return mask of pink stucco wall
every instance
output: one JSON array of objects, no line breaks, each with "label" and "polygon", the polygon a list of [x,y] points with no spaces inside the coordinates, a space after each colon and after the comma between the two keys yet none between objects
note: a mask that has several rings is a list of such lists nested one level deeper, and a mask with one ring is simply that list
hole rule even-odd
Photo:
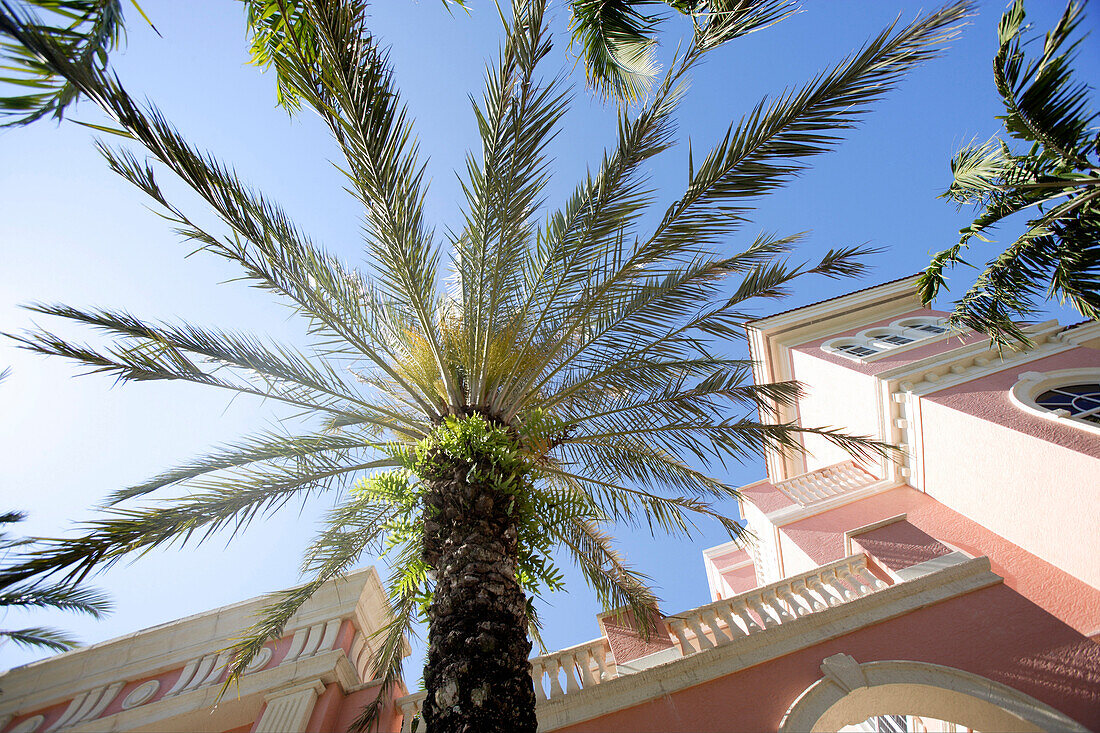
[{"label": "pink stucco wall", "polygon": [[651,619],[656,631],[647,639],[643,638],[638,633],[633,613],[625,611],[600,614],[597,618],[601,631],[608,640],[615,662],[622,664],[672,647],[671,635],[666,623],[657,611]]},{"label": "pink stucco wall", "polygon": [[1009,400],[1008,391],[1023,371],[1048,371],[1086,366],[1100,368],[1100,350],[1079,348],[934,393],[922,400],[922,435],[925,490],[933,497],[1037,555],[1100,588],[1100,449],[1100,438],[1096,434],[1025,412]]},{"label": "pink stucco wall", "polygon": [[895,659],[922,661],[961,669],[1008,685],[1058,709],[1090,729],[1100,729],[1100,646],[1042,609],[1007,585],[999,584],[886,621],[715,680],[657,698],[645,703],[561,729],[563,733],[691,731],[707,732],[774,731],[788,708],[802,691],[821,678],[820,663],[826,657],[842,652],[861,662]]},{"label": "pink stucco wall", "polygon": [[[735,569],[723,571],[721,576],[728,588],[729,595],[735,595],[752,589],[757,587],[756,573],[752,564],[748,564]],[[724,598],[729,596],[724,594]]]},{"label": "pink stucco wall", "polygon": [[1080,347],[997,372],[926,396],[923,400],[963,412],[1004,427],[1089,456],[1100,458],[1100,439],[1095,434],[1074,427],[1070,424],[1043,418],[1021,409],[1011,401],[1009,393],[1022,372],[1043,372],[1077,368],[1093,368],[1100,376],[1100,350],[1084,347]]},{"label": "pink stucco wall", "polygon": [[877,564],[894,571],[903,569],[947,555],[952,551],[949,547],[909,522],[902,520],[853,536],[852,540],[853,550],[863,552],[873,557]]},{"label": "pink stucco wall", "polygon": [[844,556],[844,531],[849,530],[904,513],[909,523],[937,541],[975,556],[989,556],[994,572],[1005,578],[1006,584],[1040,607],[1060,618],[1071,627],[1085,634],[1095,633],[1100,626],[1100,591],[1056,566],[924,494],[909,487],[900,487],[783,527],[779,530],[821,565]]}]

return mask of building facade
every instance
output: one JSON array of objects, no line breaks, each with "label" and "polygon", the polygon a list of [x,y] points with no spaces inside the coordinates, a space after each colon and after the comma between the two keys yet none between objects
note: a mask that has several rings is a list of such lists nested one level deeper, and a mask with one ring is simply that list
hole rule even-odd
[{"label": "building facade", "polygon": [[[266,599],[259,598],[197,615],[13,669],[0,677],[0,731],[15,733],[138,731],[177,733],[196,731],[231,733],[347,730],[362,708],[379,697],[379,686],[368,674],[373,634],[390,620],[386,595],[373,566],[325,584],[287,624],[288,634],[264,647],[240,679],[220,699],[228,658],[221,651],[252,622]],[[402,719],[392,699],[406,690],[390,691],[381,716],[382,730],[399,730]]]},{"label": "building facade", "polygon": [[[755,537],[748,549],[726,544],[703,552],[713,602],[677,613],[657,612],[658,634],[643,639],[629,616],[602,614],[596,639],[531,660],[541,731],[661,731],[1100,731],[1100,324],[1029,326],[1034,349],[997,353],[983,336],[950,333],[943,314],[920,307],[912,277],[752,322],[748,334],[758,382],[799,381],[804,395],[764,418],[870,437],[897,449],[855,459],[824,435],[806,433],[802,452],[768,451],[765,478],[742,488],[742,514]],[[225,664],[216,653],[260,602],[252,601],[20,668],[0,677],[0,733],[34,733],[65,730],[342,731],[378,690],[365,676],[371,632],[384,621],[383,594],[372,569],[354,574],[320,595],[241,683],[240,692],[211,709]],[[413,731],[424,698],[422,692],[387,702],[383,730]]]},{"label": "building facade", "polygon": [[[748,335],[758,383],[795,380],[804,385],[802,398],[764,418],[866,436],[899,448],[885,455],[857,461],[822,435],[806,434],[803,452],[768,452],[766,478],[742,488],[741,512],[756,539],[746,550],[729,543],[703,553],[713,603],[660,617],[659,636],[643,641],[628,620],[608,614],[600,618],[600,638],[532,661],[541,730],[580,733],[607,731],[1051,731],[1100,730],[1100,323],[1063,327],[1052,321],[1029,327],[1032,350],[996,352],[982,336],[949,333],[944,314],[920,307],[914,276],[753,322]],[[402,698],[406,732],[423,694]]]}]

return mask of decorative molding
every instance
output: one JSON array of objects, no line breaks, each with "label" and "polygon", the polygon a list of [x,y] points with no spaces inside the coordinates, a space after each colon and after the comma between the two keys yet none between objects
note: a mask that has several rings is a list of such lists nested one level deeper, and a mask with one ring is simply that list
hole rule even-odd
[{"label": "decorative molding", "polygon": [[270,647],[266,646],[261,649],[245,667],[242,674],[247,674],[255,672],[265,668],[272,658],[273,652]]},{"label": "decorative molding", "polygon": [[[270,599],[262,597],[215,609],[137,632],[119,639],[94,644],[0,674],[0,688],[5,692],[0,701],[0,717],[33,712],[71,700],[75,691],[104,687],[120,680],[136,681],[180,669],[213,655],[210,666],[196,683],[200,688],[207,684],[210,674],[224,674],[217,659],[217,651],[228,645],[227,637],[249,626],[257,613]],[[369,634],[383,625],[385,616],[385,594],[376,570],[369,567],[325,583],[288,623],[288,629],[325,625],[331,619],[353,619],[360,622],[358,628]],[[315,655],[320,655],[326,648],[325,636],[322,632]],[[331,630],[330,642],[334,642],[339,629],[339,624]],[[192,681],[196,675],[197,665],[191,671]]]},{"label": "decorative molding", "polygon": [[[218,701],[219,687],[206,686],[171,697],[162,697],[130,710],[124,710],[110,716],[84,722],[67,733],[101,733],[105,731],[165,730],[209,730],[211,710],[230,712],[226,709],[227,700]],[[234,687],[233,701],[252,700],[256,706],[248,719],[225,726],[222,730],[256,721],[261,696],[272,690],[285,689],[300,682],[317,680],[326,685],[335,681],[345,693],[357,687],[357,675],[342,650],[335,650],[289,665],[279,665],[242,677],[239,686]]]},{"label": "decorative molding", "polygon": [[979,675],[943,665],[905,660],[884,660],[860,664],[846,653],[825,658],[821,666],[824,677],[802,692],[784,715],[778,733],[801,733],[838,730],[849,725],[856,725],[873,716],[888,714],[904,709],[911,714],[952,721],[972,729],[1025,733],[1051,731],[1086,733],[1087,729],[1053,708],[1011,687]]},{"label": "decorative molding", "polygon": [[123,710],[128,710],[141,705],[149,701],[156,693],[160,687],[160,680],[150,680],[141,684],[132,690],[122,701],[121,706]]},{"label": "decorative molding", "polygon": [[820,667],[825,679],[831,681],[846,693],[867,686],[867,681],[859,664],[854,658],[846,654],[837,654],[823,659]]},{"label": "decorative molding", "polygon": [[112,702],[124,685],[124,682],[117,682],[107,686],[99,687],[80,694],[74,698],[61,716],[52,725],[44,730],[48,733],[70,727],[87,720],[94,720]]},{"label": "decorative molding", "polygon": [[319,679],[311,681],[265,695],[266,704],[263,712],[253,729],[254,733],[304,733],[317,699],[324,692],[325,687]]},{"label": "decorative molding", "polygon": [[34,733],[41,725],[45,719],[43,715],[36,715],[23,721],[11,729],[10,733]]}]

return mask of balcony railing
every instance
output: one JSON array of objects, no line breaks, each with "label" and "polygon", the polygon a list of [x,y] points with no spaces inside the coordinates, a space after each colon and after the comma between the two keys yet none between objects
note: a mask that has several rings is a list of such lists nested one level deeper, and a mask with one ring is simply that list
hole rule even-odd
[{"label": "balcony railing", "polygon": [[[804,616],[866,596],[888,585],[868,571],[866,555],[856,554],[805,573],[713,603],[664,618],[677,640],[677,647],[683,657],[730,642],[739,637],[761,632]],[[531,659],[531,671],[537,703],[555,700],[614,678],[619,674],[606,637],[582,644]],[[402,733],[411,733],[413,719],[420,715],[426,693],[421,692],[398,699],[397,703],[404,715]],[[416,733],[427,733],[422,720]]]},{"label": "balcony railing", "polygon": [[885,587],[886,583],[876,577],[868,570],[865,555],[857,554],[797,576],[789,578],[725,599],[665,618],[684,656],[730,642],[736,638],[756,633],[833,606],[837,606]]},{"label": "balcony railing", "polygon": [[775,487],[784,493],[793,501],[804,507],[869,485],[878,480],[850,460],[823,468],[776,483]]},{"label": "balcony railing", "polygon": [[[607,638],[601,638],[531,659],[531,673],[537,702],[556,699],[616,677],[615,663]],[[413,718],[420,715],[426,693],[421,692],[401,698],[397,702],[404,717],[401,733],[410,733]],[[426,733],[422,720],[416,733]]]}]

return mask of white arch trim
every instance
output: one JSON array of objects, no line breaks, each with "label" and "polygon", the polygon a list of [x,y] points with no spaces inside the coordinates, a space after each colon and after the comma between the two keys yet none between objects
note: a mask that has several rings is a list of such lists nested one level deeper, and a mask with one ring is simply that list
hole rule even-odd
[{"label": "white arch trim", "polygon": [[861,664],[848,655],[838,654],[823,660],[821,667],[825,677],[805,690],[788,710],[779,728],[779,733],[813,733],[838,730],[847,725],[855,725],[877,715],[900,714],[931,717],[963,725],[975,730],[1026,733],[1046,731],[1068,731],[1087,733],[1087,729],[1056,710],[1017,690],[975,674],[942,665],[903,660],[878,661]]},{"label": "white arch trim", "polygon": [[[821,349],[855,361],[866,362],[874,361],[888,353],[892,354],[962,334],[962,332],[951,328],[947,319],[936,316],[912,316],[898,319],[885,326],[870,327],[853,335],[837,337],[827,340],[820,345]],[[874,351],[870,354],[859,356],[841,350],[846,346],[862,347]],[[906,344],[897,344],[883,341],[883,337],[893,336],[906,336],[910,341]],[[921,326],[933,326],[944,329],[940,334],[921,330]]]},{"label": "white arch trim", "polygon": [[1100,425],[1076,418],[1061,411],[1053,411],[1037,404],[1035,400],[1039,395],[1053,388],[1074,384],[1100,382],[1100,367],[1086,367],[1039,372],[1031,371],[1018,374],[1018,380],[1010,390],[1011,401],[1019,408],[1031,414],[1100,435]]}]

